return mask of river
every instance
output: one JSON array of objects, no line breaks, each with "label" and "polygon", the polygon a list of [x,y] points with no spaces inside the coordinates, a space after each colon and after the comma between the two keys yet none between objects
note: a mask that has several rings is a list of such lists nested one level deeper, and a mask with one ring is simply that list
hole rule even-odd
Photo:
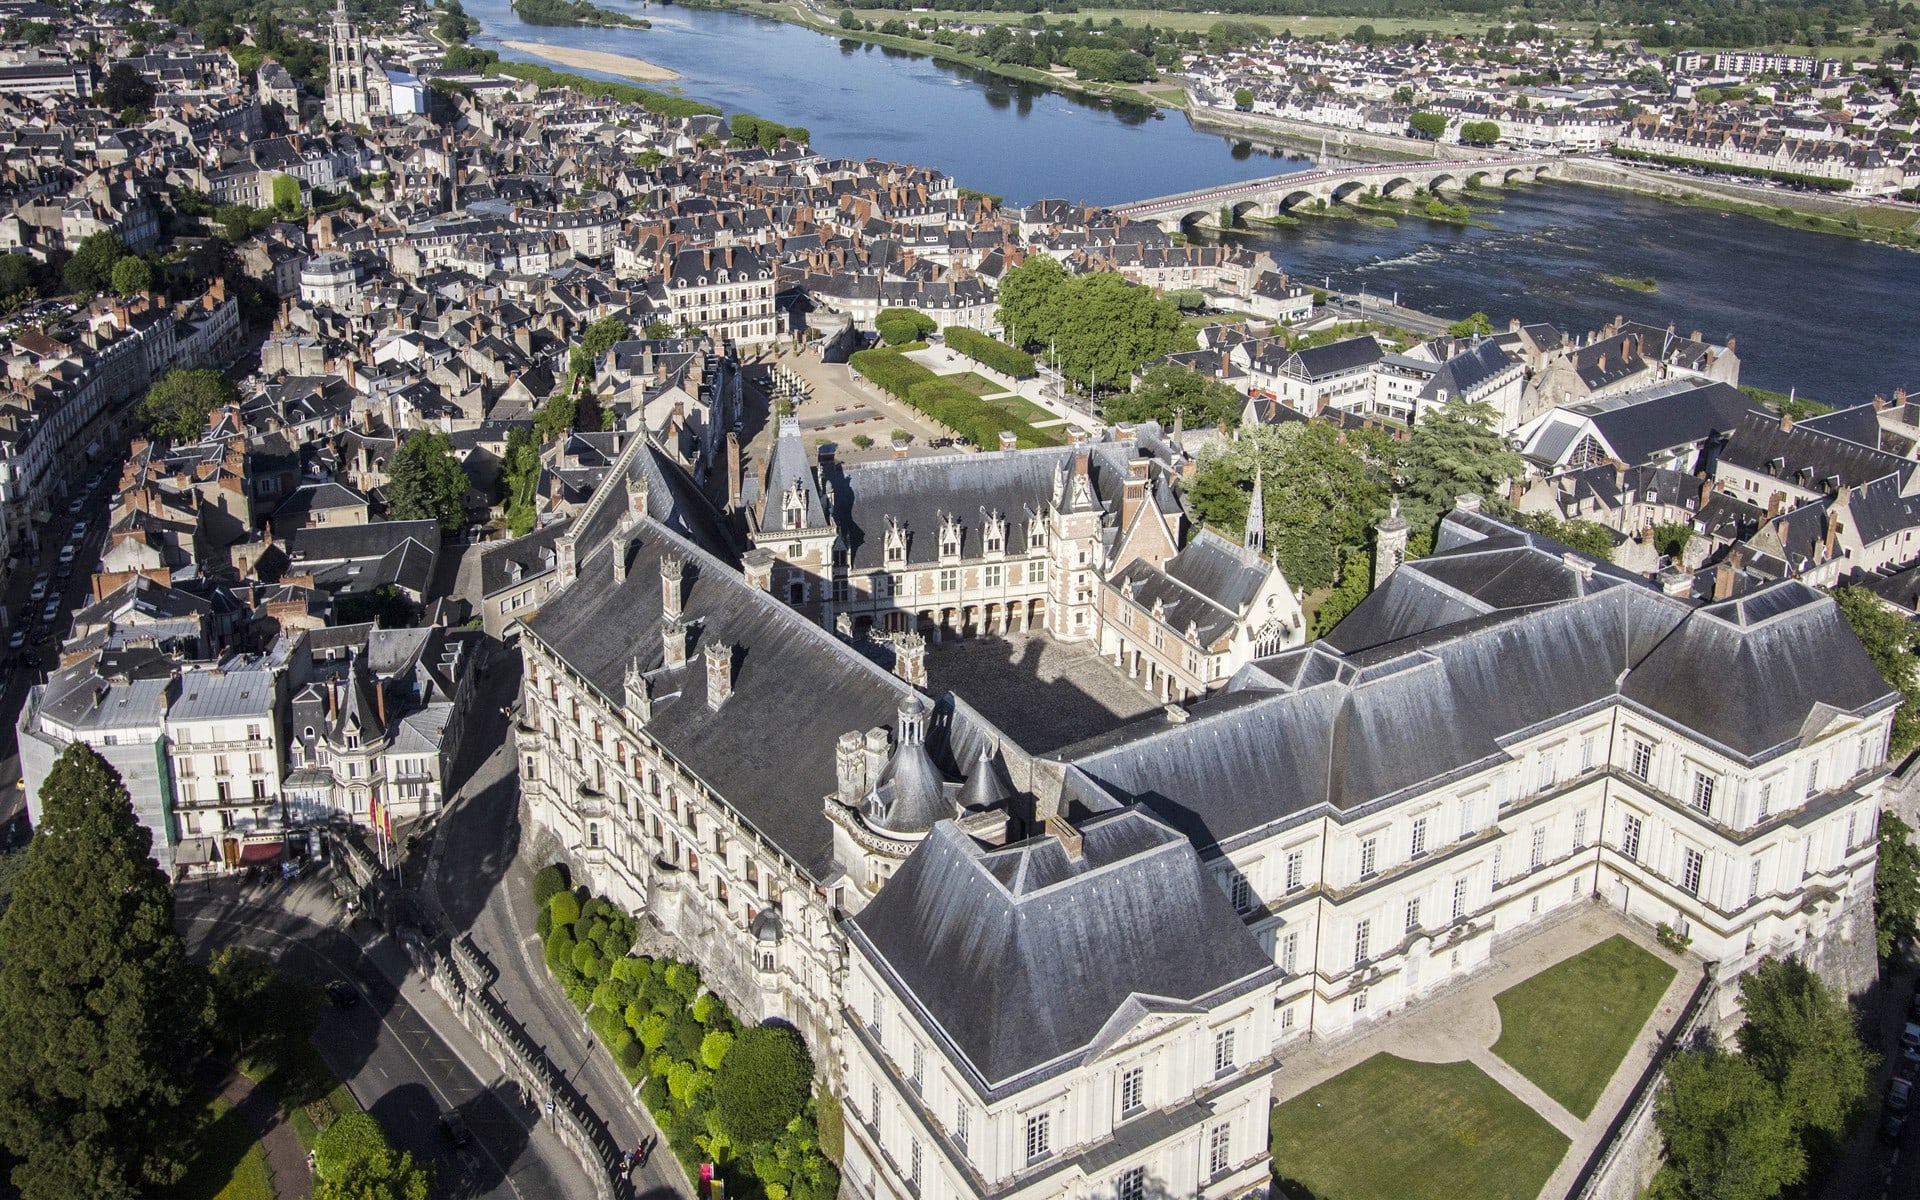
[{"label": "river", "polygon": [[[1920,385],[1920,254],[1577,185],[1542,184],[1507,193],[1484,231],[1404,218],[1394,230],[1348,221],[1307,219],[1297,227],[1236,235],[1298,277],[1342,290],[1397,297],[1408,306],[1456,318],[1478,311],[1583,333],[1620,314],[1718,339],[1737,335],[1743,382],[1845,403]],[[1177,112],[1161,120],[917,56],[882,49],[743,14],[600,0],[653,21],[652,30],[547,27],[522,24],[503,0],[462,0],[484,29],[476,44],[499,50],[499,38],[619,52],[674,69],[687,95],[808,128],[822,153],[849,158],[878,157],[938,166],[963,185],[1023,203],[1044,196],[1113,203],[1306,168],[1307,161],[1192,129]],[[1607,284],[1602,275],[1657,279],[1658,291],[1650,296]]]}]

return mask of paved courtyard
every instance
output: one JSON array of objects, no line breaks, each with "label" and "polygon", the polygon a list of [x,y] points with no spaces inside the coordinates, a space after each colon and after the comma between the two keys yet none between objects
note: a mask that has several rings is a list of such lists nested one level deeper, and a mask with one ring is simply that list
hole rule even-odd
[{"label": "paved courtyard", "polygon": [[1062,643],[1045,634],[1018,634],[949,640],[928,646],[927,665],[931,692],[954,691],[1033,754],[1043,754],[1108,731],[1160,708],[1158,701],[1095,651],[1090,643]]},{"label": "paved courtyard", "polygon": [[[1568,1138],[1571,1145],[1539,1195],[1556,1197],[1565,1195],[1679,1016],[1700,977],[1699,964],[1668,953],[1646,931],[1598,905],[1586,905],[1563,920],[1499,946],[1492,966],[1421,1006],[1364,1031],[1290,1054],[1274,1078],[1274,1103],[1281,1104],[1339,1076],[1382,1053],[1417,1063],[1471,1063]],[[1519,983],[1620,934],[1677,968],[1673,979],[1636,1036],[1589,1117],[1578,1118],[1492,1051],[1502,1032],[1496,997]],[[1367,1154],[1364,1144],[1346,1147],[1352,1154]],[[1289,1164],[1275,1162],[1276,1171],[1286,1177]]]}]

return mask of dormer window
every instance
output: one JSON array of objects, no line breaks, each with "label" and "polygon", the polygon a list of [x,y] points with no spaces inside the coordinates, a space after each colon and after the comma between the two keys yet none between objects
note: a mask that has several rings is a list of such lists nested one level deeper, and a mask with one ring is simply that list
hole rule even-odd
[{"label": "dormer window", "polygon": [[1007,528],[1007,523],[997,512],[988,516],[983,535],[985,553],[997,555],[1004,553]]},{"label": "dormer window", "polygon": [[1037,516],[1029,522],[1028,545],[1030,550],[1043,550],[1046,546],[1046,529],[1044,520]]},{"label": "dormer window", "polygon": [[941,527],[939,553],[943,560],[956,559],[960,556],[962,540],[961,528],[957,518],[950,515],[944,519]]},{"label": "dormer window", "polygon": [[789,490],[783,502],[785,513],[785,528],[794,529],[803,528],[805,524],[805,496],[797,480]]},{"label": "dormer window", "polygon": [[884,553],[884,562],[890,566],[902,565],[906,562],[907,552],[907,536],[903,527],[890,518],[885,536]]}]

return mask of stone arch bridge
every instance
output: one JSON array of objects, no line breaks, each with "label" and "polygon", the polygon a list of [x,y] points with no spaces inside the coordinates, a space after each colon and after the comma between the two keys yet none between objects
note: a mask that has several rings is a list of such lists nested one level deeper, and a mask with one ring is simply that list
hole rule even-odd
[{"label": "stone arch bridge", "polygon": [[1317,199],[1334,205],[1372,187],[1384,196],[1407,195],[1422,187],[1438,195],[1478,184],[1497,185],[1553,177],[1567,160],[1559,157],[1501,157],[1482,159],[1366,165],[1291,173],[1113,206],[1108,210],[1130,221],[1150,222],[1172,234],[1191,224],[1217,224],[1224,209],[1232,208],[1235,223],[1247,218],[1273,218]]}]

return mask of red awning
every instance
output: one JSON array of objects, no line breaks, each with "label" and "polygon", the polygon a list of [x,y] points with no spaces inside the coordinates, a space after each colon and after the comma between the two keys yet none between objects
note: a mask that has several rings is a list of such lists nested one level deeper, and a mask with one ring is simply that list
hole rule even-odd
[{"label": "red awning", "polygon": [[285,849],[282,843],[257,843],[244,846],[241,851],[240,863],[244,865],[256,864],[270,862],[280,857]]}]

